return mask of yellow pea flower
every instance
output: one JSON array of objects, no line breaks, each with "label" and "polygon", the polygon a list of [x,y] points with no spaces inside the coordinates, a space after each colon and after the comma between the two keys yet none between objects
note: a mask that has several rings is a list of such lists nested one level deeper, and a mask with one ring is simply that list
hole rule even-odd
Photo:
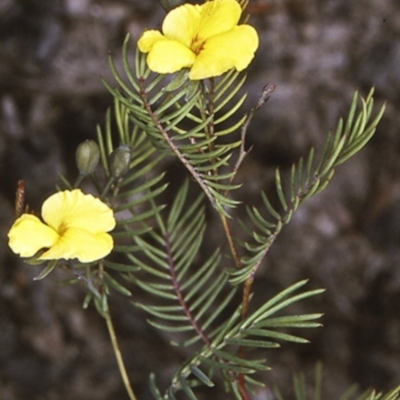
[{"label": "yellow pea flower", "polygon": [[100,200],[89,194],[84,194],[79,188],[71,191],[62,191],[51,196],[42,204],[42,217],[44,222],[34,215],[30,214],[22,214],[13,224],[8,234],[9,245],[13,252],[23,257],[33,257],[39,250],[47,249],[37,260],[77,259],[85,263],[101,259],[110,253],[113,247],[113,240],[110,234],[106,233],[114,229],[116,223],[112,210]]},{"label": "yellow pea flower", "polygon": [[185,4],[174,9],[167,14],[162,25],[162,33],[155,30],[145,31],[138,42],[139,50],[144,53],[148,53],[147,62],[149,69],[160,74],[173,73],[185,68],[190,68],[189,79],[198,80],[218,76],[233,68],[240,71],[246,68],[253,58],[259,43],[257,32],[254,28],[246,24],[238,25],[242,10],[237,0],[212,0],[200,5]]}]

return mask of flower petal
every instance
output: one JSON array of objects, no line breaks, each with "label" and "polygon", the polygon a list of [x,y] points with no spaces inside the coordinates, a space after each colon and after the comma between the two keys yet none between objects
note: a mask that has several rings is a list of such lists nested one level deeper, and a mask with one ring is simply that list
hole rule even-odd
[{"label": "flower petal", "polygon": [[138,47],[140,51],[144,53],[148,53],[152,49],[154,44],[158,41],[161,40],[165,40],[165,38],[162,34],[162,33],[156,30],[146,30],[141,36],[138,41]]},{"label": "flower petal", "polygon": [[177,72],[183,68],[192,66],[196,58],[194,53],[188,48],[179,42],[168,39],[157,41],[152,48],[147,57],[147,63],[150,70],[162,74]]},{"label": "flower petal", "polygon": [[215,0],[213,1],[209,1],[202,5],[201,14],[201,23],[197,33],[198,38],[205,40],[213,36],[229,31],[238,24],[242,10],[237,0]]},{"label": "flower petal", "polygon": [[22,257],[33,257],[39,250],[53,246],[59,238],[58,234],[55,230],[41,222],[39,218],[31,214],[24,214],[16,220],[8,233],[9,245],[13,252],[20,255]]},{"label": "flower petal", "polygon": [[56,243],[47,251],[40,256],[38,260],[65,259],[72,259],[76,258],[80,261],[84,263],[95,261],[107,256],[111,251],[113,247],[113,240],[110,234],[104,233],[93,233],[77,228],[71,228],[66,230]]},{"label": "flower petal", "polygon": [[162,29],[165,36],[169,39],[177,41],[190,48],[193,41],[199,29],[202,18],[202,14],[201,11],[204,6],[188,4],[185,4],[174,9],[167,14],[163,22]]},{"label": "flower petal", "polygon": [[43,203],[42,210],[42,216],[44,221],[62,235],[65,229],[73,227],[88,231],[94,233],[98,233],[111,231],[115,226],[116,222],[112,211],[105,203],[89,194],[84,194],[78,189],[75,190],[59,192],[51,196]]},{"label": "flower petal", "polygon": [[162,31],[167,38],[181,42],[187,47],[191,48],[193,42],[201,42],[214,35],[228,31],[238,24],[241,13],[241,8],[239,4],[236,0],[213,0],[200,5],[185,4],[170,11],[165,18],[162,27]]},{"label": "flower petal", "polygon": [[189,74],[189,78],[195,80],[218,76],[232,68],[236,68],[236,70],[240,71],[246,68],[253,58],[258,45],[258,36],[256,30],[252,27],[248,25],[240,25],[230,31],[213,37],[207,40],[204,45],[203,49],[197,57]]}]

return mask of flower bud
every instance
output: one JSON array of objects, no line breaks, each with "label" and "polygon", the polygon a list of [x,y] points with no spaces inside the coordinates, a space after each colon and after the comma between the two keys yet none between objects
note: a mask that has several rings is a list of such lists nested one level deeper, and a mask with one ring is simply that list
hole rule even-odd
[{"label": "flower bud", "polygon": [[87,175],[92,173],[98,164],[99,160],[100,154],[99,148],[96,142],[92,140],[86,140],[79,145],[76,151],[76,162],[79,172],[83,175]]},{"label": "flower bud", "polygon": [[116,178],[120,178],[124,174],[126,173],[129,167],[130,162],[131,158],[131,151],[130,147],[126,145],[122,145],[117,148],[111,153],[110,160],[110,169],[112,177]]},{"label": "flower bud", "polygon": [[168,12],[173,9],[185,3],[185,0],[159,0],[163,8]]}]

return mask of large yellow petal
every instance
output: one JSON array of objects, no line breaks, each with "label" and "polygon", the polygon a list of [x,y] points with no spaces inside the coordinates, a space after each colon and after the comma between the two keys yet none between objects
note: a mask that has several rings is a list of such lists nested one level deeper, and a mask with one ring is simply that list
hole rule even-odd
[{"label": "large yellow petal", "polygon": [[58,232],[41,222],[39,218],[31,214],[24,214],[16,220],[8,233],[9,245],[13,252],[20,255],[22,257],[33,257],[39,250],[53,246],[59,238]]},{"label": "large yellow petal", "polygon": [[42,210],[42,216],[44,221],[62,235],[65,229],[73,227],[82,229],[94,233],[107,232],[112,230],[116,224],[113,212],[105,203],[89,194],[82,193],[81,190],[77,189],[76,190],[59,192],[51,196],[43,203]]},{"label": "large yellow petal", "polygon": [[138,47],[140,51],[144,53],[148,53],[156,42],[161,40],[165,40],[165,37],[159,31],[155,30],[146,30],[139,39],[138,42]]},{"label": "large yellow petal", "polygon": [[202,17],[202,13],[201,11],[203,6],[189,4],[185,4],[178,7],[169,12],[163,21],[162,30],[165,36],[170,39],[177,41],[190,48],[192,43],[198,32]]},{"label": "large yellow petal", "polygon": [[199,40],[205,40],[213,36],[229,31],[238,24],[242,11],[239,3],[235,0],[216,0],[210,1],[202,5],[201,14],[201,20],[197,35]]},{"label": "large yellow petal", "polygon": [[71,228],[65,231],[62,237],[47,251],[39,257],[40,260],[63,259],[77,259],[81,262],[85,263],[98,260],[108,255],[111,251],[113,247],[113,240],[110,234],[104,233],[100,233],[94,234],[81,229]]},{"label": "large yellow petal", "polygon": [[238,23],[241,13],[241,8],[239,4],[236,0],[213,0],[200,5],[185,4],[170,11],[165,18],[162,27],[162,31],[167,38],[178,41],[188,47],[192,47],[192,42],[201,42],[214,35],[222,33],[231,30]]},{"label": "large yellow petal", "polygon": [[257,33],[255,29],[248,25],[240,25],[230,31],[213,37],[207,40],[201,52],[197,57],[193,66],[189,74],[190,79],[195,80],[218,76],[224,73],[230,69],[235,67],[239,72],[247,67],[253,58],[259,42]]},{"label": "large yellow petal", "polygon": [[183,68],[192,66],[196,56],[191,50],[179,42],[171,40],[164,40],[156,42],[147,57],[147,63],[150,70],[162,74],[177,72]]}]

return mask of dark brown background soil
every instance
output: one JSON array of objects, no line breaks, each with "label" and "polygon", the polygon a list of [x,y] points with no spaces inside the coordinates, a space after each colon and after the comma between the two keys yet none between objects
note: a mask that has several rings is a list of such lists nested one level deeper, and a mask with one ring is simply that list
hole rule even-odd
[{"label": "dark brown background soil", "polygon": [[[250,1],[251,22],[259,29],[261,45],[249,72],[246,110],[254,105],[263,85],[274,83],[278,88],[252,124],[249,141],[256,146],[244,166],[241,177],[249,183],[242,195],[250,202],[257,202],[259,190],[270,191],[274,168],[279,166],[283,172],[312,146],[320,147],[329,129],[334,128],[338,117],[346,114],[354,90],[358,88],[364,96],[375,84],[377,103],[387,102],[387,112],[374,138],[362,152],[339,169],[327,190],[301,207],[272,250],[255,286],[260,302],[299,279],[310,278],[310,287],[326,287],[328,292],[318,300],[306,302],[295,311],[325,313],[324,328],[303,333],[312,341],[310,345],[285,346],[266,355],[273,370],[265,376],[266,383],[286,386],[301,364],[310,375],[316,360],[322,359],[325,366],[325,399],[333,400],[353,382],[383,390],[388,389],[400,381],[400,9],[399,0],[276,0]],[[81,310],[84,291],[82,287],[62,287],[54,283],[64,276],[57,272],[42,282],[31,281],[40,269],[26,265],[12,254],[6,244],[6,234],[14,218],[13,203],[17,181],[24,178],[30,207],[39,211],[42,200],[53,192],[60,172],[73,179],[75,175],[74,152],[78,143],[95,135],[96,124],[101,124],[112,99],[100,82],[100,75],[112,80],[107,63],[108,50],[119,60],[123,37],[129,30],[134,44],[145,26],[158,27],[165,13],[155,0],[0,0],[0,400],[127,400],[119,378],[104,323],[94,310]],[[117,295],[112,295],[112,309],[133,384],[140,400],[150,399],[146,381],[150,372],[157,372],[160,385],[164,385],[185,354],[170,349],[167,337],[150,329],[141,314]],[[225,399],[225,394],[204,395],[209,399]],[[268,389],[253,399],[267,399]],[[176,164],[170,164],[171,173],[176,173]]]}]

